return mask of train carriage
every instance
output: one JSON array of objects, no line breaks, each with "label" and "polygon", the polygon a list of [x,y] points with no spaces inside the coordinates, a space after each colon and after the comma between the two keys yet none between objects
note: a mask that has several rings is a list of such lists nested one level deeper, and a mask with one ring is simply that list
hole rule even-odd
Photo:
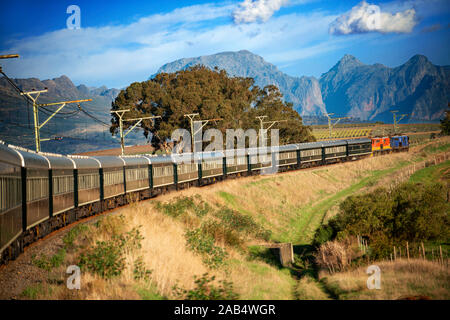
[{"label": "train carriage", "polygon": [[51,177],[51,186],[52,196],[51,209],[52,215],[56,215],[74,208],[75,206],[75,187],[74,178],[75,162],[69,158],[60,155],[46,154],[42,154],[50,161]]},{"label": "train carriage", "polygon": [[170,156],[157,156],[155,157],[150,157],[151,164],[152,168],[152,176],[153,188],[161,187],[175,184],[174,183],[174,164]]},{"label": "train carriage", "polygon": [[126,192],[128,193],[143,190],[149,188],[149,166],[151,162],[148,157],[138,156],[122,156],[121,159],[123,159],[125,162]]},{"label": "train carriage", "polygon": [[338,140],[334,141],[327,141],[322,143],[323,153],[323,157],[325,162],[335,162],[347,157],[347,141],[345,140]]},{"label": "train carriage", "polygon": [[298,153],[297,155],[298,146],[293,144],[289,144],[291,145],[285,145],[277,147],[276,149],[272,148],[273,153],[275,150],[275,158],[277,162],[277,166],[280,167],[289,166],[293,166],[298,164]]},{"label": "train carriage", "polygon": [[271,148],[267,147],[263,147],[259,148],[249,148],[247,149],[248,159],[250,166],[250,171],[263,170],[263,169],[272,167],[272,155]]},{"label": "train carriage", "polygon": [[[15,254],[6,250],[19,237],[22,232],[22,185],[21,174],[23,165],[21,156],[17,152],[0,142],[0,224],[0,257],[3,262],[3,255],[10,255],[15,256],[18,252]],[[12,250],[21,251],[21,246],[19,241],[12,246]]]},{"label": "train carriage", "polygon": [[24,172],[24,176],[26,183],[25,187],[26,199],[25,212],[23,224],[24,226],[24,231],[30,229],[44,221],[49,219],[50,213],[49,199],[50,197],[49,192],[50,188],[49,184],[50,170],[50,161],[44,156],[28,150],[17,147],[14,147],[14,150],[19,153],[23,161]]},{"label": "train carriage", "polygon": [[116,196],[122,195],[125,193],[124,178],[124,169],[125,161],[118,157],[112,156],[104,156],[100,157],[92,157],[101,163],[100,175],[101,173],[103,184],[103,193],[102,197],[106,200]]},{"label": "train carriage", "polygon": [[75,176],[75,182],[77,187],[77,191],[76,206],[80,206],[90,204],[97,201],[100,201],[100,171],[101,165],[100,161],[95,158],[91,157],[83,156],[68,156],[74,161],[76,165]]},{"label": "train carriage", "polygon": [[196,161],[201,164],[200,169],[201,167],[201,179],[211,178],[219,176],[223,176],[223,160],[225,156],[224,152],[216,151],[211,152],[206,152],[198,153],[194,155]]},{"label": "train carriage", "polygon": [[226,150],[225,153],[226,161],[225,159],[226,165],[226,171],[227,175],[236,174],[244,172],[247,172],[248,170],[247,158],[245,149],[233,149],[229,150]]},{"label": "train carriage", "polygon": [[309,164],[322,161],[322,146],[324,145],[320,142],[308,142],[310,143],[305,143],[297,144],[298,147],[300,151],[300,163],[303,164]]},{"label": "train carriage", "polygon": [[199,177],[198,164],[195,160],[193,153],[184,153],[180,154],[172,154],[172,161],[176,164],[177,172],[177,183],[181,184],[190,182],[197,181]]},{"label": "train carriage", "polygon": [[371,139],[367,138],[362,138],[358,139],[353,139],[347,140],[347,144],[348,156],[353,158],[356,157],[368,155],[372,153],[372,143]]}]

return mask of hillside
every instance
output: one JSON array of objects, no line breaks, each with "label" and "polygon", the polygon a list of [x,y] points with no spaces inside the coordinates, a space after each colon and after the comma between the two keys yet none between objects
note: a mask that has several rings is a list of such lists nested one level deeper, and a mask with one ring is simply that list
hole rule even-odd
[{"label": "hillside", "polygon": [[[169,193],[148,201],[132,204],[114,211],[112,215],[106,215],[78,225],[32,247],[16,261],[10,263],[0,275],[0,298],[13,297],[20,299],[50,298],[57,299],[183,299],[176,287],[203,294],[195,280],[201,278],[205,285],[225,289],[223,295],[234,293],[241,299],[350,299],[383,297],[393,299],[422,294],[432,298],[447,297],[448,270],[437,266],[434,262],[413,261],[405,269],[400,261],[388,266],[386,275],[390,280],[394,274],[405,283],[397,281],[394,290],[392,285],[386,284],[386,290],[371,292],[364,287],[364,267],[336,273],[331,276],[321,273],[321,283],[315,277],[312,265],[306,259],[314,231],[337,213],[337,205],[347,197],[381,186],[392,185],[409,178],[412,166],[423,162],[424,158],[434,159],[434,155],[450,150],[448,137],[428,144],[415,147],[408,153],[399,153],[340,164],[284,173],[273,176],[255,176],[229,180],[201,188],[196,187]],[[66,290],[63,278],[66,264],[78,264],[83,253],[86,257],[88,271],[82,273],[83,290]],[[264,245],[278,242],[294,242],[294,263],[291,267],[282,267],[276,258]],[[108,258],[119,262],[114,269],[94,269],[94,259],[103,257],[103,253],[111,253]],[[34,274],[25,281],[14,272],[8,276],[7,270],[16,270],[18,265],[25,274]],[[129,248],[122,253],[112,249],[116,238]],[[48,259],[60,262],[48,271],[41,268]],[[106,277],[108,270],[118,271],[120,276]],[[13,284],[21,278],[20,286]],[[213,274],[217,279],[208,282]],[[425,278],[433,281],[423,282]],[[383,267],[387,262],[380,262]],[[414,269],[412,274],[408,268]]]}]

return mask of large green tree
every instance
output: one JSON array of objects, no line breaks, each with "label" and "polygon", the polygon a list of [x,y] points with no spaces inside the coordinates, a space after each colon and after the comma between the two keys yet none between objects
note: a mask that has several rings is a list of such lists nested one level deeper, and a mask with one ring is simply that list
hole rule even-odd
[{"label": "large green tree", "polygon": [[[188,119],[183,115],[191,113],[199,113],[199,119],[223,118],[221,122],[210,123],[209,127],[218,128],[224,135],[227,129],[259,129],[260,124],[256,116],[261,115],[267,115],[269,120],[289,120],[278,124],[274,128],[280,129],[280,144],[297,142],[314,141],[309,127],[304,126],[300,115],[292,108],[292,104],[284,102],[282,95],[276,86],[271,85],[261,89],[255,85],[253,78],[229,77],[224,70],[211,70],[203,66],[195,66],[188,69],[172,73],[162,73],[147,81],[133,83],[120,93],[112,105],[112,110],[131,109],[123,118],[133,118],[154,115],[163,117],[153,122],[149,120],[144,120],[141,125],[146,136],[151,132],[153,146],[160,148],[163,143],[168,140],[175,129],[182,128],[189,130],[190,124]],[[117,133],[119,124],[118,117],[114,114],[110,130],[113,134]],[[125,128],[133,124],[125,122]]]}]

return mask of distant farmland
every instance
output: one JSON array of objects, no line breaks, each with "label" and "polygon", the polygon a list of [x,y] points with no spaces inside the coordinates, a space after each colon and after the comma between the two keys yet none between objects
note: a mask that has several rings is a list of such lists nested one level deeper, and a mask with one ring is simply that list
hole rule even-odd
[{"label": "distant farmland", "polygon": [[[333,129],[331,139],[339,139],[378,136],[391,135],[395,134],[393,124],[374,124],[362,123],[360,124],[338,124]],[[397,133],[410,135],[411,143],[418,143],[431,138],[440,132],[440,125],[436,123],[427,123],[423,124],[399,124],[397,127]],[[330,135],[328,125],[312,125],[313,134],[318,141],[330,139]]]}]

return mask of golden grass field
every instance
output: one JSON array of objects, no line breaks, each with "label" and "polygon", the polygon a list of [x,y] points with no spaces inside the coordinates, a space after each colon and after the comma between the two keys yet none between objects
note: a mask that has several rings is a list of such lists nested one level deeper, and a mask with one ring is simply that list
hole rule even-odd
[{"label": "golden grass field", "polygon": [[[217,269],[209,269],[199,256],[186,246],[186,231],[198,227],[205,221],[217,221],[210,213],[201,219],[190,210],[176,219],[157,209],[156,203],[173,203],[182,198],[191,197],[209,205],[213,210],[224,207],[252,217],[257,224],[272,232],[269,242],[291,242],[297,245],[308,245],[316,228],[336,213],[338,204],[349,195],[369,190],[379,185],[386,186],[396,181],[396,172],[449,149],[450,141],[449,137],[412,148],[409,153],[398,153],[334,165],[278,174],[274,176],[254,176],[225,181],[201,188],[195,187],[163,195],[151,200],[131,204],[101,218],[99,224],[90,223],[74,242],[75,249],[68,249],[63,265],[48,272],[48,281],[37,288],[30,288],[21,298],[80,299],[178,299],[173,289],[175,285],[189,290],[195,287],[194,277],[207,273],[217,277],[214,283],[223,280],[231,281],[241,299],[396,299],[406,296],[423,294],[431,298],[449,299],[449,270],[432,262],[422,261],[379,262],[383,272],[383,290],[369,291],[364,287],[366,276],[364,268],[328,275],[322,272],[319,277],[320,282],[309,276],[299,277],[288,268],[284,268],[263,258],[250,258],[249,246],[267,242],[250,235],[243,235],[244,243],[238,246],[231,246],[217,240],[216,245],[224,249],[228,254],[224,265]],[[143,237],[141,248],[127,251],[124,257],[126,266],[120,276],[108,280],[86,271],[82,275],[82,290],[70,291],[65,288],[65,266],[77,263],[80,254],[99,241],[108,241],[115,235],[132,230],[138,227]],[[133,265],[140,256],[146,269],[152,270],[149,279],[135,279]]]}]

